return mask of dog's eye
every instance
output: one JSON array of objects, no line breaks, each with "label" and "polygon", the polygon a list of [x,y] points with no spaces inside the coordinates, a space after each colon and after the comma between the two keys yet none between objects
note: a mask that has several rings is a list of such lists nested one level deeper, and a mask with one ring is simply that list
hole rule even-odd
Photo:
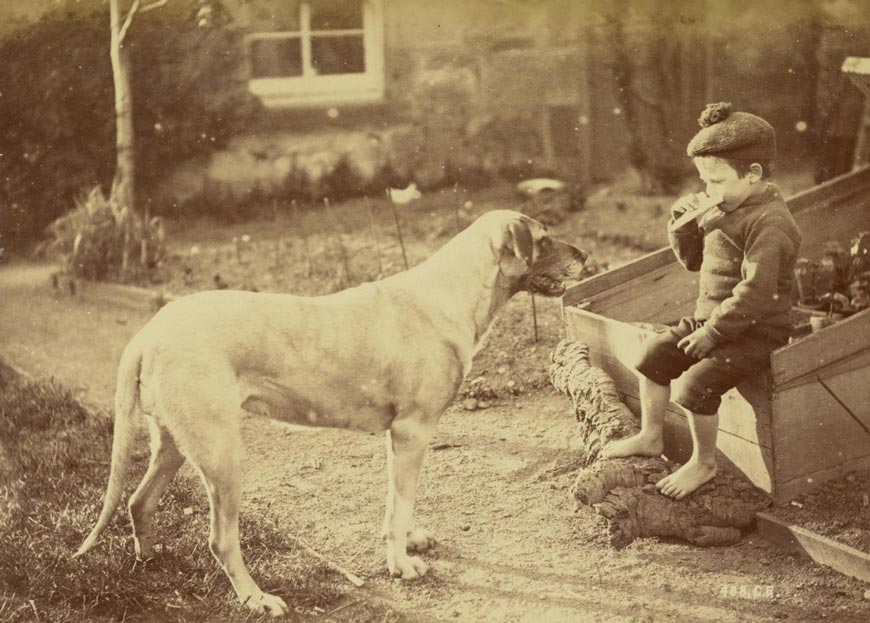
[{"label": "dog's eye", "polygon": [[539,241],[538,245],[541,251],[545,252],[549,250],[552,244],[552,240],[548,237],[544,237]]}]

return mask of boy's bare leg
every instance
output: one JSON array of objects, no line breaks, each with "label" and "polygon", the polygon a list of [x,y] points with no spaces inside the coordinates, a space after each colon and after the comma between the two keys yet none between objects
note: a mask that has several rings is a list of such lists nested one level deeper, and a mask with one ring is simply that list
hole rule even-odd
[{"label": "boy's bare leg", "polygon": [[712,415],[700,415],[689,412],[689,421],[693,442],[693,453],[689,461],[673,473],[659,481],[656,485],[664,495],[680,499],[691,493],[716,476],[717,470],[715,457],[718,427],[718,414]]},{"label": "boy's bare leg", "polygon": [[641,430],[638,434],[627,438],[611,442],[601,451],[601,456],[605,458],[612,458],[632,456],[660,456],[663,451],[663,429],[666,410],[670,400],[670,385],[659,385],[640,374]]}]

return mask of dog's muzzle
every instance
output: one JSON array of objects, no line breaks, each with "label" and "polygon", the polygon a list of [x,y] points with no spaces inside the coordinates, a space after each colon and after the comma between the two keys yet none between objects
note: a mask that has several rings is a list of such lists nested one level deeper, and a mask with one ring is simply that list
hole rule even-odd
[{"label": "dog's muzzle", "polygon": [[581,280],[583,267],[588,257],[586,252],[570,245],[560,242],[558,251],[551,254],[534,263],[520,281],[520,289],[525,290],[531,293],[549,297],[558,297],[563,295],[566,290],[565,281]]}]

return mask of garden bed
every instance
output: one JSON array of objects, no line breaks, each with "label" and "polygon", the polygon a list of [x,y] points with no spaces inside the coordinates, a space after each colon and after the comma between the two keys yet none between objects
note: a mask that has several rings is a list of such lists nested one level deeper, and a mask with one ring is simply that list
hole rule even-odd
[{"label": "garden bed", "polygon": [[775,517],[870,554],[870,469],[850,473],[831,481],[798,497],[789,504],[769,511]]}]

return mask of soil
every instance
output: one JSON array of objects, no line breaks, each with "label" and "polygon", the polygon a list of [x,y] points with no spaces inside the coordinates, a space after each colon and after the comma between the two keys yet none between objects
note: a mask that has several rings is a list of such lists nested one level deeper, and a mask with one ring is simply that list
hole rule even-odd
[{"label": "soil", "polygon": [[[322,429],[292,429],[260,419],[246,419],[245,436],[248,452],[242,512],[257,514],[306,539],[313,546],[367,581],[332,619],[354,621],[354,612],[369,603],[388,603],[403,621],[803,621],[867,621],[870,617],[868,586],[778,548],[751,533],[733,547],[703,549],[676,542],[643,539],[618,552],[609,546],[594,511],[575,507],[567,491],[580,458],[570,402],[551,388],[547,380],[548,352],[563,335],[559,301],[536,298],[537,340],[534,334],[531,297],[519,295],[503,310],[456,403],[443,416],[424,467],[415,513],[420,524],[434,532],[440,543],[425,556],[431,572],[419,582],[405,583],[388,577],[379,536],[385,490],[383,437]],[[221,228],[173,224],[174,244],[161,287],[176,294],[214,286],[214,274],[231,285],[314,294],[377,275],[377,258],[364,210],[357,206],[333,208],[351,261],[351,280],[344,274],[335,235],[312,213],[302,219],[315,267],[309,276],[299,221],[291,218]],[[47,267],[8,266],[0,269],[0,354],[36,376],[54,376],[106,410],[111,405],[115,367],[124,344],[151,314],[76,302],[49,290]],[[600,209],[575,213],[553,230],[591,252],[598,263],[616,265],[637,256],[642,248],[659,243],[661,214],[653,207],[668,198],[648,198],[617,207],[614,197],[603,196]],[[413,265],[452,234],[456,223],[492,206],[497,197],[449,197],[461,210],[436,211],[437,198],[402,214],[408,257]],[[832,484],[821,495],[804,501],[802,522],[817,521],[838,532],[866,529],[868,515],[864,506],[841,516],[818,512],[820,508],[853,509],[870,476],[861,473],[842,487]],[[391,214],[382,211],[377,219],[385,274],[402,267],[401,252],[391,231]],[[636,232],[617,244],[608,232],[622,231],[619,221],[639,222]],[[187,466],[180,477],[195,478]]]},{"label": "soil", "polygon": [[800,496],[787,505],[773,509],[773,514],[780,519],[787,521],[870,554],[870,471],[857,471],[826,483],[815,490]]}]

